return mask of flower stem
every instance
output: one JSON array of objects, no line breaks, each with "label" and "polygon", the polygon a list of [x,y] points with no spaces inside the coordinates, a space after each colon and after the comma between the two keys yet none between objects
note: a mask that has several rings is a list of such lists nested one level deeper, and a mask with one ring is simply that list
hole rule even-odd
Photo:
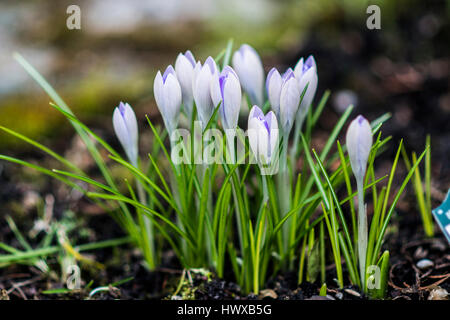
[{"label": "flower stem", "polygon": [[[156,267],[155,258],[154,238],[153,231],[153,226],[152,222],[149,217],[142,214],[141,215],[143,223],[141,227],[145,230],[142,230],[144,239],[144,256],[148,265],[149,269],[152,270]],[[143,187],[140,181],[136,182],[139,200],[143,205],[147,205],[147,201],[145,192]]]},{"label": "flower stem", "polygon": [[358,252],[360,272],[362,290],[365,291],[365,276],[366,262],[367,240],[367,221],[366,210],[364,202],[363,177],[357,180],[358,202]]},{"label": "flower stem", "polygon": [[[288,169],[287,162],[288,135],[284,135],[280,163],[280,171],[277,177],[277,182],[279,193],[280,210],[280,214],[279,218],[282,219],[286,213],[287,214],[290,209],[291,205],[291,182]],[[283,248],[279,248],[284,251],[288,250],[289,234],[289,230],[291,222],[290,218],[283,226]]]}]

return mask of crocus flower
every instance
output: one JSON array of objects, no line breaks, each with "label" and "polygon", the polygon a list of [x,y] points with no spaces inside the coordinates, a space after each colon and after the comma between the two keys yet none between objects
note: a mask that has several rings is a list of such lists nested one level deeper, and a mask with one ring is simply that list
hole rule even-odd
[{"label": "crocus flower", "polygon": [[203,128],[207,125],[214,111],[215,106],[211,98],[210,87],[211,83],[214,78],[214,75],[218,72],[217,69],[216,64],[212,57],[208,57],[202,66],[199,61],[196,66],[194,71],[193,90],[193,95],[196,105],[199,118],[202,124]]},{"label": "crocus flower", "polygon": [[241,88],[238,77],[232,67],[226,66],[220,74],[215,73],[211,87],[211,95],[213,103],[216,106],[220,104],[219,110],[224,130],[231,129],[235,129],[237,126],[242,96],[241,92]]},{"label": "crocus flower", "polygon": [[368,159],[372,145],[372,134],[370,124],[363,116],[360,115],[352,121],[347,131],[346,138],[346,143],[349,155],[352,170],[356,179],[358,194],[358,256],[361,281],[363,285],[363,289],[365,288],[366,268],[366,260],[368,236],[367,219],[366,210],[364,202],[364,178]]},{"label": "crocus flower", "polygon": [[347,131],[346,138],[346,143],[349,155],[351,166],[356,179],[358,181],[363,179],[366,171],[367,162],[372,145],[372,133],[371,128],[369,123],[363,116],[359,115],[358,117],[351,122]]},{"label": "crocus flower", "polygon": [[268,164],[272,161],[278,142],[278,125],[276,117],[273,111],[271,111],[265,115],[259,107],[255,105],[250,112],[248,122],[248,132],[250,148],[260,164]]},{"label": "crocus flower", "polygon": [[180,110],[182,98],[181,88],[176,75],[175,71],[172,66],[169,65],[162,76],[159,70],[154,81],[154,94],[157,106],[162,116],[169,135],[175,130],[178,124]]},{"label": "crocus flower", "polygon": [[195,59],[191,51],[187,50],[184,54],[180,53],[177,58],[175,64],[175,69],[177,77],[181,87],[182,93],[182,100],[186,114],[190,120],[191,119],[192,113],[193,103],[193,99],[192,84],[194,75],[194,71],[196,64]]},{"label": "crocus flower", "polygon": [[247,44],[243,44],[238,51],[234,53],[232,60],[233,67],[238,75],[244,90],[247,94],[253,104],[259,105],[263,105],[264,72],[263,65],[257,52],[252,47]]},{"label": "crocus flower", "polygon": [[299,60],[294,70],[295,76],[299,83],[299,87],[301,95],[308,84],[307,90],[304,95],[300,106],[298,110],[297,115],[296,121],[301,125],[303,122],[316,93],[318,83],[317,68],[315,60],[313,56],[309,56],[304,63],[303,58]]},{"label": "crocus flower", "polygon": [[116,135],[125,151],[128,158],[133,165],[137,167],[138,153],[138,129],[136,117],[134,112],[130,105],[127,103],[120,102],[119,106],[115,108],[113,115],[113,125]]},{"label": "crocus flower", "polygon": [[271,106],[280,122],[280,125],[284,132],[284,134],[288,135],[291,129],[299,106],[301,93],[299,89],[299,84],[292,69],[290,68],[281,76],[276,68],[272,68],[267,77],[266,84],[266,88]]}]

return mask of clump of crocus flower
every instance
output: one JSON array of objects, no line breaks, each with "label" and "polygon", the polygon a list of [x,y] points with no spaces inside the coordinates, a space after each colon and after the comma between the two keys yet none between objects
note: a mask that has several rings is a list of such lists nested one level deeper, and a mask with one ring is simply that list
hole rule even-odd
[{"label": "clump of crocus flower", "polygon": [[[123,159],[110,145],[81,122],[42,77],[37,80],[58,104],[50,103],[66,117],[86,144],[103,177],[103,181],[95,181],[69,161],[21,134],[0,126],[1,130],[25,141],[51,155],[71,171],[51,170],[1,154],[0,159],[22,164],[54,177],[97,201],[104,201],[113,217],[141,250],[147,267],[151,270],[159,265],[163,250],[170,246],[184,268],[208,268],[223,278],[226,262],[231,262],[233,272],[243,291],[257,293],[268,277],[268,270],[290,271],[297,266],[299,283],[305,278],[313,283],[320,272],[320,281],[325,282],[325,266],[327,258],[325,251],[325,230],[328,230],[339,287],[345,286],[341,263],[344,257],[350,282],[364,290],[373,288],[364,281],[380,279],[381,285],[374,296],[384,296],[390,252],[381,253],[385,230],[401,194],[426,152],[417,157],[389,207],[392,179],[400,152],[400,145],[387,186],[374,196],[374,212],[369,229],[364,201],[364,189],[375,190],[383,178],[376,179],[373,166],[377,150],[389,140],[378,134],[374,144],[371,138],[386,118],[377,119],[371,124],[361,115],[351,122],[346,137],[347,158],[337,139],[352,111],[351,106],[344,112],[320,152],[312,149],[311,134],[329,95],[324,95],[316,109],[312,108],[318,80],[316,62],[312,56],[298,62],[294,69],[289,68],[281,75],[276,68],[271,68],[266,80],[267,100],[264,91],[264,69],[257,51],[248,45],[242,45],[233,55],[231,42],[216,60],[209,56],[202,65],[189,50],[178,55],[175,64],[156,74],[153,85],[155,100],[172,143],[173,136],[195,143],[197,120],[201,122],[200,135],[211,137],[223,148],[223,141],[242,138],[244,153],[257,161],[246,164],[232,162],[196,163],[197,157],[185,157],[189,163],[171,161],[177,145],[167,152],[162,132],[147,118],[155,138],[143,166],[138,164],[138,125],[134,111],[129,104],[121,102],[113,111],[114,130],[128,160]],[[242,131],[238,124],[243,105],[248,105],[247,135],[229,135],[221,141],[223,131]],[[357,220],[351,197],[355,194],[347,172],[349,161],[356,179],[359,211]],[[116,179],[109,167],[111,163],[123,166],[134,179]],[[195,123],[189,130],[179,128],[182,107],[189,120]],[[347,200],[338,200],[337,191],[345,183],[348,194]],[[19,55],[18,61],[34,76],[38,73]],[[352,219],[349,224],[341,207],[348,202]],[[106,161],[98,149],[103,147],[109,154],[110,161]],[[280,162],[281,172],[265,169]],[[72,181],[76,179],[90,185],[89,190]],[[301,172],[296,164],[301,155],[304,166]],[[293,144],[288,142],[290,133],[295,125]],[[287,151],[290,146],[291,167],[287,166]],[[210,152],[215,144],[202,140]],[[381,277],[369,274],[378,267]],[[296,154],[300,145],[302,154]],[[276,173],[277,184],[272,180]],[[335,142],[338,150],[332,150]],[[109,206],[113,200],[117,205]]]}]

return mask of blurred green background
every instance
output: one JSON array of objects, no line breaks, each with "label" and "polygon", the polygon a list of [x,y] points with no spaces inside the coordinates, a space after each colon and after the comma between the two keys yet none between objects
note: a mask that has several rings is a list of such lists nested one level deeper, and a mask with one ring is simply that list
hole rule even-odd
[{"label": "blurred green background", "polygon": [[[230,38],[234,39],[235,48],[243,43],[249,43],[259,51],[267,71],[273,66],[284,68],[294,65],[300,56],[315,55],[318,64],[319,78],[318,100],[325,89],[332,89],[330,121],[349,103],[356,104],[357,112],[377,117],[388,110],[394,114],[390,131],[395,134],[398,130],[423,147],[424,133],[436,131],[444,137],[436,142],[448,152],[450,112],[449,80],[449,33],[450,1],[389,0],[379,1],[351,0],[174,0],[56,1],[44,0],[24,1],[3,0],[0,5],[0,124],[63,150],[73,132],[62,117],[48,105],[49,99],[12,57],[13,52],[19,52],[45,76],[81,119],[92,127],[112,133],[111,116],[114,107],[122,100],[131,103],[142,120],[144,114],[157,115],[152,93],[153,79],[157,70],[174,63],[178,53],[190,49],[198,60],[218,54]],[[366,26],[366,7],[375,3],[381,7],[381,30],[368,30]],[[70,30],[66,27],[67,7],[71,4],[78,4],[81,9],[81,30]],[[0,133],[0,153],[26,152],[28,147]],[[440,114],[437,118],[425,115]],[[327,121],[321,123],[327,129]]]}]

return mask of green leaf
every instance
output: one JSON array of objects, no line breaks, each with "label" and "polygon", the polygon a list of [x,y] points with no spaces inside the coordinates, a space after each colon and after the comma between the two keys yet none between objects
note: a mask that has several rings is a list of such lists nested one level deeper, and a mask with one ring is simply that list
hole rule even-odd
[{"label": "green leaf", "polygon": [[319,242],[316,242],[315,244],[310,251],[308,255],[307,263],[307,267],[308,281],[313,282],[315,282],[320,271],[320,263],[319,246]]},{"label": "green leaf", "polygon": [[387,226],[391,217],[400,198],[406,186],[420,162],[425,155],[428,148],[423,152],[417,160],[417,161],[411,169],[408,174],[404,180],[393,201],[385,219],[384,219],[382,227],[378,235],[377,240],[372,258],[372,263],[373,265],[378,254],[380,251],[385,232],[386,232]]},{"label": "green leaf", "polygon": [[55,294],[66,294],[74,292],[75,291],[70,289],[64,288],[57,288],[59,289],[54,289],[46,290],[42,291],[42,294],[50,295]]},{"label": "green leaf", "polygon": [[0,129],[11,135],[16,137],[32,145],[46,153],[54,158],[66,166],[81,174],[83,174],[83,172],[75,165],[68,160],[58,154],[45,146],[37,142],[32,139],[25,136],[13,130],[0,125]]},{"label": "green leaf", "polygon": [[327,294],[327,287],[326,283],[323,283],[323,284],[320,289],[319,295],[322,296],[324,296],[324,298]]},{"label": "green leaf", "polygon": [[225,66],[229,65],[229,62],[231,57],[233,46],[233,39],[230,39],[228,42],[224,56],[222,67],[222,70]]}]

